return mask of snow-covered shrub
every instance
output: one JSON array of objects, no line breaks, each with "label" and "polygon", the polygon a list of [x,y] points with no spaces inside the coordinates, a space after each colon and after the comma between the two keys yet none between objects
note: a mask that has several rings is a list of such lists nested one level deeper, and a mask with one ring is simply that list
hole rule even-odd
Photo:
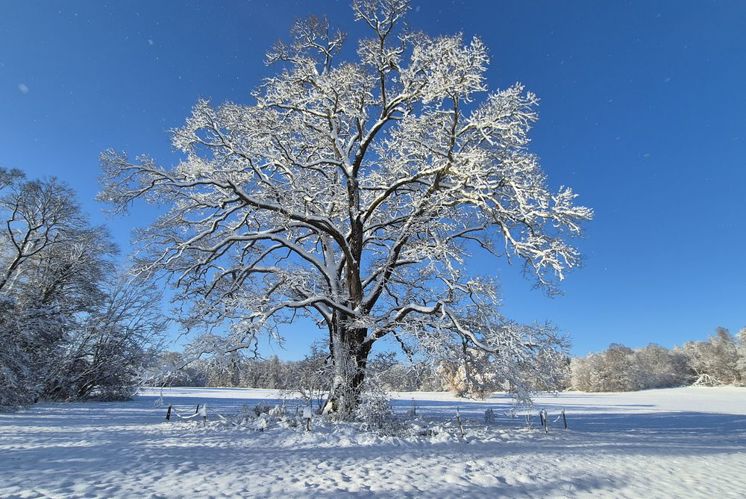
[{"label": "snow-covered shrub", "polygon": [[369,381],[366,385],[366,389],[362,394],[361,399],[355,411],[355,419],[362,424],[364,430],[382,433],[394,433],[398,427],[396,416],[391,405],[389,397],[384,390]]},{"label": "snow-covered shrub", "polygon": [[272,417],[277,418],[283,417],[285,414],[285,410],[284,406],[279,405],[275,405],[269,410],[267,414]]},{"label": "snow-covered shrub", "polygon": [[329,392],[331,388],[333,374],[328,352],[324,348],[322,344],[314,343],[311,348],[311,353],[305,356],[305,358],[294,364],[292,381],[287,388],[297,390],[308,405],[315,408],[315,412],[321,412],[324,402],[325,397]]},{"label": "snow-covered shrub", "polygon": [[270,415],[267,413],[262,413],[255,419],[252,425],[254,429],[260,431],[264,431],[269,428],[271,419]]},{"label": "snow-covered shrub", "polygon": [[262,403],[258,403],[253,407],[253,411],[256,416],[258,417],[264,414],[269,414],[273,407],[272,405]]}]

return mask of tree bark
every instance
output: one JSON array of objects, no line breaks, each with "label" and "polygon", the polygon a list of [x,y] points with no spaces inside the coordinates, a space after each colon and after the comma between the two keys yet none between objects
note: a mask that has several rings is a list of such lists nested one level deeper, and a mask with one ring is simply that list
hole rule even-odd
[{"label": "tree bark", "polygon": [[364,342],[368,330],[362,329],[355,329],[349,330],[342,327],[336,327],[332,334],[332,345],[333,381],[329,395],[322,412],[326,414],[334,414],[343,419],[350,419],[354,417],[355,410],[359,404],[365,379],[368,356],[370,352],[370,344]]}]

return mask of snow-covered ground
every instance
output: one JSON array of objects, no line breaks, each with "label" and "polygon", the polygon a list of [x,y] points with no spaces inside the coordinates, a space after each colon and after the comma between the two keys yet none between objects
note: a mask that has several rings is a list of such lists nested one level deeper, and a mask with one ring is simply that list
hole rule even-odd
[{"label": "snow-covered ground", "polygon": [[[439,393],[396,393],[395,409],[402,414],[416,404],[417,413],[432,421],[433,435],[380,436],[315,421],[312,433],[277,424],[260,433],[253,424],[235,426],[221,420],[260,402],[276,403],[283,394],[269,390],[215,389],[173,389],[164,391],[162,403],[175,405],[182,415],[193,414],[196,404],[207,403],[209,420],[206,426],[194,419],[165,422],[158,391],[146,390],[131,403],[42,404],[16,413],[0,415],[0,497],[245,497],[249,496],[316,497],[375,496],[407,497],[745,497],[746,485],[746,388],[682,388],[617,394],[568,393],[536,399],[536,409],[547,409],[552,424],[548,435],[538,429],[538,417],[533,417],[533,429],[527,429],[525,418],[510,418],[510,400],[502,395],[483,401],[464,401]],[[454,420],[457,406],[464,421],[465,436],[461,439]],[[565,408],[570,429],[565,432],[556,415]],[[497,417],[489,426],[484,424],[484,411],[492,407]],[[286,401],[288,412],[293,413],[296,401]]]}]

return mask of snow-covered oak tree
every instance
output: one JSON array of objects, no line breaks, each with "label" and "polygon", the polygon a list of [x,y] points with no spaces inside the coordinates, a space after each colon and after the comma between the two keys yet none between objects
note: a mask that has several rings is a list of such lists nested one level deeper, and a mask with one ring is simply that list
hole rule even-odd
[{"label": "snow-covered oak tree", "polygon": [[465,42],[460,35],[433,37],[401,28],[409,5],[402,0],[360,0],[353,3],[354,18],[370,28],[370,37],[358,41],[356,60],[340,60],[345,36],[317,17],[294,23],[290,42],[277,44],[268,54],[268,62],[280,68],[254,91],[252,104],[198,102],[183,127],[173,132],[173,145],[185,155],[174,168],[161,167],[145,156],[133,161],[113,150],[102,154],[105,187],[100,197],[123,209],[138,197],[168,207],[167,212],[141,233],[140,272],[172,275],[184,301],[190,303],[188,322],[213,326],[228,321],[230,348],[250,347],[261,330],[277,335],[277,324],[305,313],[328,330],[335,375],[327,409],[351,415],[357,403],[369,353],[376,340],[392,335],[407,352],[417,348],[435,358],[469,360],[475,351],[506,380],[543,351],[556,347],[554,330],[515,325],[497,313],[497,296],[491,280],[466,264],[472,250],[520,258],[542,287],[552,291],[567,270],[578,265],[579,255],[570,240],[593,215],[590,209],[573,204],[576,196],[570,188],[550,191],[536,156],[527,151],[529,127],[537,120],[537,97],[519,84],[489,93],[485,79],[489,51],[477,37]]}]

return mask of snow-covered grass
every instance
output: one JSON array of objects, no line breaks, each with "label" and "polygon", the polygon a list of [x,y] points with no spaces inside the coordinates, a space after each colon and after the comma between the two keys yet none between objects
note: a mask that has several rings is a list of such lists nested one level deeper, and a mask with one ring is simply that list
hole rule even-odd
[{"label": "snow-covered grass", "polygon": [[[117,403],[42,404],[12,414],[0,414],[0,497],[226,497],[230,496],[341,497],[352,495],[410,497],[743,497],[746,482],[746,388],[689,388],[623,393],[565,393],[536,399],[532,429],[527,429],[525,417],[510,417],[511,401],[501,394],[484,401],[459,400],[442,393],[394,393],[395,412],[404,415],[414,404],[424,422],[410,423],[396,436],[360,432],[356,427],[314,421],[313,432],[291,426],[295,418],[275,418],[265,431],[257,431],[250,417],[245,425],[233,416],[260,403],[283,403],[283,393],[270,390],[172,388],[163,392],[163,403],[174,404],[183,416],[193,413],[196,405],[207,403],[209,420],[206,425],[194,419],[165,422],[166,406],[157,406],[159,391],[146,389],[132,402]],[[538,409],[547,409],[551,424],[548,435],[538,428]],[[454,419],[457,406],[464,422],[465,437],[461,438]],[[565,408],[570,429],[565,432],[556,416]],[[284,399],[287,413],[294,416],[297,401]],[[484,424],[484,411],[491,407],[496,421]]]}]

